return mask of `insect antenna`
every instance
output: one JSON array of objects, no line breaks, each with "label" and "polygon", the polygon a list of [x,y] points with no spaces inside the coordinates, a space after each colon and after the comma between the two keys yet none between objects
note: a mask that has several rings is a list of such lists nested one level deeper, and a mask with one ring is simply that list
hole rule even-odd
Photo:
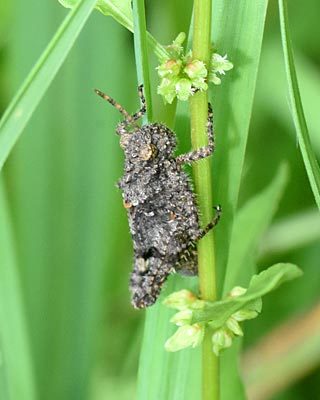
[{"label": "insect antenna", "polygon": [[109,102],[112,105],[125,117],[126,121],[131,122],[133,121],[133,117],[117,102],[112,98],[106,94],[101,91],[97,89],[94,89],[95,93],[105,100]]}]

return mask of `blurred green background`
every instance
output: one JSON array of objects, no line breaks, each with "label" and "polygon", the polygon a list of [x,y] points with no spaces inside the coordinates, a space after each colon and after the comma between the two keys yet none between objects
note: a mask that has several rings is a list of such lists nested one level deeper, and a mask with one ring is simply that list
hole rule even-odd
[{"label": "blurred green background", "polygon": [[[34,366],[34,380],[40,399],[50,400],[113,399],[133,399],[144,313],[132,310],[129,299],[128,280],[132,258],[132,247],[120,194],[114,186],[122,171],[122,154],[114,128],[120,118],[116,111],[96,98],[92,88],[104,90],[133,112],[137,108],[136,77],[132,35],[113,20],[94,11],[70,54],[28,125],[5,166],[1,199],[3,230],[10,224],[16,264],[18,268],[26,330],[30,337],[30,358]],[[277,2],[270,0],[240,195],[241,205],[269,183],[283,160],[289,164],[290,176],[272,226],[262,241],[259,262],[262,267],[281,260],[297,263],[304,271],[304,277],[265,298],[263,316],[246,324],[245,347],[248,352],[243,364],[244,375],[251,399],[320,399],[320,311],[316,308],[320,301],[320,222],[303,164],[289,109],[279,27]],[[3,111],[63,19],[67,12],[58,2],[16,1],[2,0],[0,7],[0,106]],[[320,3],[316,0],[305,2],[290,2],[290,21],[303,102],[314,148],[319,157],[320,151],[320,76],[319,23]],[[193,2],[164,0],[159,2],[146,1],[149,31],[163,44],[170,43],[179,31],[187,31]],[[267,375],[279,361],[280,349],[295,340],[289,353],[299,350],[293,366],[285,367],[286,377],[278,376],[279,384],[270,378],[267,393],[261,387]],[[261,339],[272,340],[268,352],[272,360],[261,376],[253,372],[264,362],[259,344]],[[183,137],[188,123],[177,117],[177,131],[180,136],[181,148],[186,148],[188,140]],[[285,333],[281,331],[270,337],[269,333],[293,317],[298,318]],[[161,120],[164,110],[161,99],[155,97],[155,118]],[[21,362],[17,348],[16,363]],[[9,307],[4,307],[7,313],[13,312]]]}]

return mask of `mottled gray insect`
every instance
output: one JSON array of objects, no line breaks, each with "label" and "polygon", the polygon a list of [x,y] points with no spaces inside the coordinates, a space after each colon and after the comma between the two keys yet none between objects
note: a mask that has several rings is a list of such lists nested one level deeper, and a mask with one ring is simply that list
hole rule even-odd
[{"label": "mottled gray insect", "polygon": [[197,261],[196,242],[218,223],[221,211],[220,207],[216,207],[216,214],[213,220],[202,230],[199,225],[199,219],[195,196],[188,176],[182,169],[183,164],[197,161],[211,155],[214,150],[213,121],[212,110],[209,103],[207,128],[208,136],[208,145],[182,155],[175,157],[174,153],[176,146],[176,136],[169,128],[162,124],[152,123],[139,127],[136,122],[146,113],[146,106],[142,86],[139,86],[139,95],[142,105],[140,110],[132,116],[120,105],[107,95],[98,90],[95,92],[114,106],[124,115],[125,119],[117,125],[116,131],[120,136],[120,145],[123,149],[125,154],[124,173],[117,186],[122,190],[123,203],[128,213],[129,224],[134,248],[134,265],[130,280],[130,288],[132,295],[132,303],[135,308],[143,308],[152,305],[158,297],[162,286],[170,273],[177,271],[183,274],[192,275],[197,274]]}]

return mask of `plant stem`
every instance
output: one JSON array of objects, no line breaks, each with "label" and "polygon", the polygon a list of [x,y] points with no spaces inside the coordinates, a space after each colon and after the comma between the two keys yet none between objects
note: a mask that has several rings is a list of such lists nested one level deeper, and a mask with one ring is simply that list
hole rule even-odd
[{"label": "plant stem", "polygon": [[[193,59],[202,60],[208,67],[210,58],[211,32],[211,0],[194,0]],[[213,235],[213,231],[211,231],[198,243],[198,258],[199,282],[201,298],[212,301],[216,300],[216,286],[215,257]],[[211,337],[212,333],[207,328],[202,347],[202,400],[219,400],[219,368],[218,359],[212,351]],[[212,219],[213,211],[211,166],[210,159],[206,158],[193,166],[194,179],[196,192],[198,196],[198,203],[201,219],[202,226],[204,226]],[[190,100],[191,128],[191,135],[192,145],[194,149],[204,146],[207,142],[206,124],[208,115],[208,96],[206,91],[195,93]]]},{"label": "plant stem", "polygon": [[134,36],[134,44],[137,73],[138,85],[143,84],[144,88],[144,95],[146,99],[147,107],[147,112],[143,119],[143,123],[149,123],[152,119],[152,109],[151,94],[149,72],[149,65],[147,43],[147,36],[145,14],[145,9],[144,0],[133,0],[132,4],[133,6],[133,14]]}]

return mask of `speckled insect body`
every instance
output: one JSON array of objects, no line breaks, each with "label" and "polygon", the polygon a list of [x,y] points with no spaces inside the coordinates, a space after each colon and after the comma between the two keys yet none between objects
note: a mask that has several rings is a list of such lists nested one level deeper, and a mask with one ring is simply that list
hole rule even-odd
[{"label": "speckled insect body", "polygon": [[214,149],[212,114],[210,104],[208,116],[208,145],[197,150],[175,157],[174,153],[176,146],[176,136],[167,126],[157,123],[148,124],[140,127],[135,122],[147,111],[141,85],[139,90],[142,106],[138,112],[131,116],[117,103],[110,97],[96,89],[96,93],[112,104],[125,116],[125,120],[118,125],[116,131],[120,136],[120,146],[124,149],[125,159],[124,173],[118,184],[122,192],[124,206],[127,210],[129,223],[134,249],[134,265],[130,280],[130,288],[132,295],[132,303],[135,308],[143,308],[153,304],[159,296],[163,284],[171,272],[178,271],[184,274],[193,275],[197,273],[197,261],[196,242],[218,223],[221,208],[216,208],[217,212],[214,218],[204,229],[200,228],[195,196],[188,176],[182,169],[183,164],[193,162],[211,155]]}]

